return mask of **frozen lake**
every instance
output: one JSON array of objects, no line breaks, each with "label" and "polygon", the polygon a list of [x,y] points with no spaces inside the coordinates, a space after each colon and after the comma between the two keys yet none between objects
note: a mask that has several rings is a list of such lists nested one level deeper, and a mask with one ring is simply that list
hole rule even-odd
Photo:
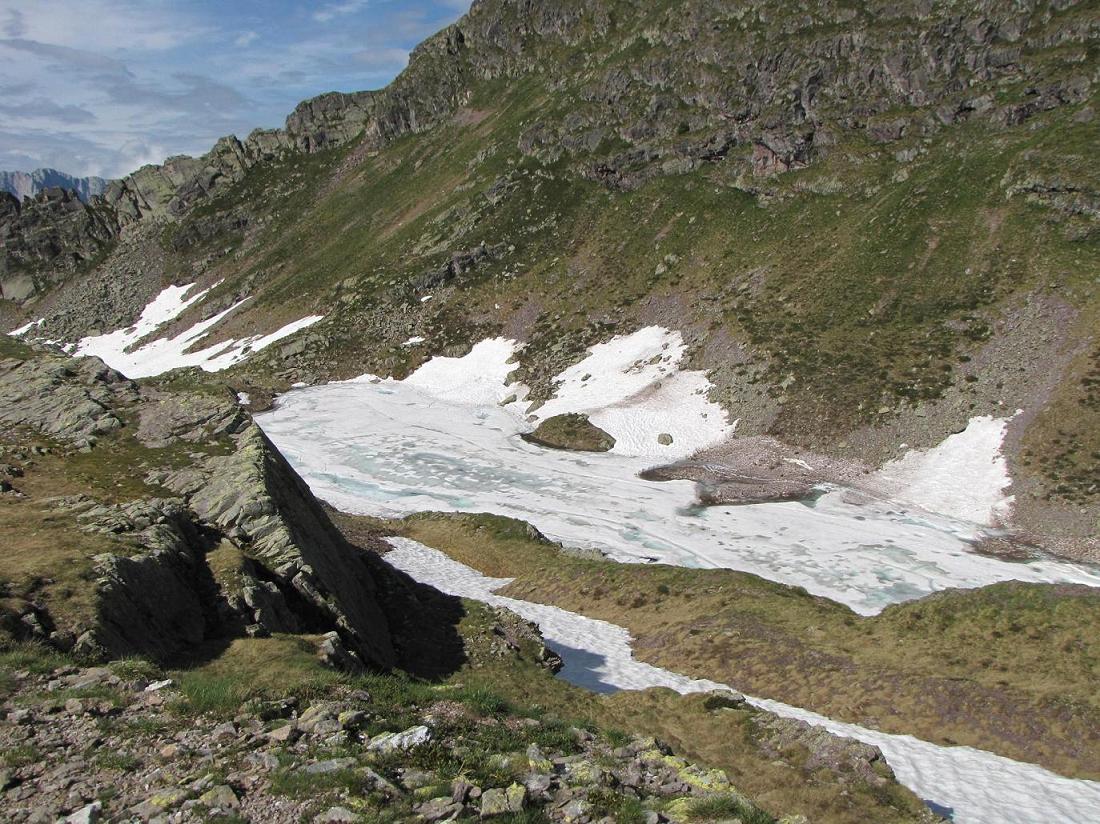
[{"label": "frozen lake", "polygon": [[473,403],[423,382],[361,379],[296,390],[280,398],[276,408],[256,419],[318,495],[344,511],[381,516],[401,516],[420,511],[488,512],[527,520],[548,536],[572,546],[597,548],[618,561],[657,562],[693,567],[722,567],[750,572],[839,601],[864,614],[874,614],[888,605],[950,587],[974,587],[1009,579],[1036,582],[1078,582],[1100,587],[1100,575],[1085,566],[1049,560],[1015,563],[973,553],[969,541],[981,534],[978,526],[888,501],[875,501],[843,489],[830,490],[811,503],[790,502],[699,508],[691,482],[649,482],[636,475],[656,462],[653,457],[562,452],[528,444],[518,434],[527,429],[517,405],[501,406],[474,392],[483,402]]}]

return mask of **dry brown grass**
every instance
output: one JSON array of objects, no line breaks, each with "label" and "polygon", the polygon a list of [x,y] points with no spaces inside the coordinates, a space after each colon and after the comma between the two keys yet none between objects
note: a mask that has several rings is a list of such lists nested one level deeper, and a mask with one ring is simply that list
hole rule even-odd
[{"label": "dry brown grass", "polygon": [[890,732],[907,733],[944,744],[968,744],[1081,777],[1100,778],[1100,699],[1094,687],[1100,674],[1100,597],[1084,588],[1007,583],[970,591],[952,591],[891,608],[873,618],[862,618],[841,605],[745,573],[575,560],[529,538],[521,524],[487,516],[417,516],[400,524],[401,531],[491,576],[516,578],[504,594],[550,604],[628,627],[635,639],[634,650],[641,660]]},{"label": "dry brown grass", "polygon": [[88,626],[94,616],[94,578],[91,558],[107,549],[106,541],[80,532],[72,519],[31,502],[3,498],[0,503],[0,580],[7,584],[9,596],[0,601],[0,606],[18,610],[27,601],[41,599],[48,603],[51,616],[59,628],[74,630]]}]

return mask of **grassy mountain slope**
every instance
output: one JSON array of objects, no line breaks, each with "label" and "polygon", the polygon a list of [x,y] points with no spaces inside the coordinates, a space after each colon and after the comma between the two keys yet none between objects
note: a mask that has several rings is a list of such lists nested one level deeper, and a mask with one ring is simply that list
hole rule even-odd
[{"label": "grassy mountain slope", "polygon": [[[508,2],[489,0],[415,52],[408,71],[383,93],[326,96],[299,106],[274,151],[170,208],[129,224],[115,250],[84,282],[118,278],[111,258],[130,243],[168,250],[160,279],[221,281],[213,299],[180,320],[181,327],[246,293],[257,299],[223,325],[221,336],[269,330],[310,311],[328,315],[323,324],[239,369],[239,381],[261,388],[372,371],[402,374],[430,354],[452,353],[489,334],[523,338],[521,375],[538,393],[549,393],[549,378],[592,343],[651,322],[681,329],[742,433],[768,432],[794,443],[874,462],[896,455],[899,444],[930,446],[977,414],[1017,415],[1008,438],[1018,523],[1032,542],[1088,558],[1096,556],[1100,423],[1095,411],[1099,185],[1090,156],[1100,140],[1096,103],[1097,21],[1090,3],[968,3],[927,9],[917,4],[819,3],[794,15],[785,4]],[[85,291],[72,282],[40,303],[64,317],[62,333],[77,334]],[[401,347],[412,334],[428,338],[424,348]]]}]

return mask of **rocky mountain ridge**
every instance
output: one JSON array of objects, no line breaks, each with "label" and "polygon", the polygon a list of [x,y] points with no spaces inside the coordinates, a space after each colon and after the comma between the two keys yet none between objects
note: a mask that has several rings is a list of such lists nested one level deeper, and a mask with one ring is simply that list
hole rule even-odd
[{"label": "rocky mountain ridge", "polygon": [[[299,104],[281,129],[255,130],[244,140],[228,135],[201,157],[178,156],[104,184],[94,207],[113,239],[126,225],[146,218],[177,218],[242,179],[248,170],[294,151],[312,153],[358,141],[363,151],[375,151],[406,134],[422,132],[441,124],[470,98],[474,83],[543,74],[563,50],[590,49],[584,65],[597,64],[590,53],[644,46],[678,56],[573,73],[567,117],[554,114],[527,126],[519,140],[521,152],[552,163],[564,155],[578,159],[578,173],[614,188],[633,189],[655,176],[683,173],[751,148],[750,176],[765,177],[805,167],[836,145],[842,131],[861,133],[874,143],[897,142],[908,136],[927,136],[974,117],[1019,126],[1041,111],[1084,102],[1097,78],[1086,62],[1089,47],[1100,35],[1100,25],[1087,15],[1072,16],[1079,3],[1026,3],[1008,10],[996,1],[971,4],[963,14],[920,2],[911,7],[866,3],[857,9],[825,1],[774,24],[775,3],[765,0],[734,8],[719,0],[668,6],[658,26],[644,26],[653,9],[633,2],[582,4],[566,1],[478,0],[465,18],[425,41],[411,53],[408,68],[382,92],[328,93]],[[1021,187],[1041,198],[1063,189],[1048,181],[1033,181]],[[1095,191],[1072,207],[1097,212]],[[26,266],[16,250],[3,269]],[[108,241],[89,230],[88,238],[100,250]],[[3,295],[18,301],[27,297],[9,287]],[[731,32],[743,38],[731,49]],[[74,245],[62,242],[54,255]],[[89,259],[78,242],[75,253]]]},{"label": "rocky mountain ridge", "polygon": [[[306,305],[326,321],[243,369],[259,389],[361,374],[402,374],[432,354],[459,354],[482,337],[503,334],[525,342],[519,374],[537,398],[549,396],[551,379],[592,344],[651,323],[681,330],[738,430],[876,466],[898,455],[898,444],[929,448],[979,415],[1004,416],[1019,408],[1006,441],[1026,541],[1094,558],[1100,429],[1089,416],[1098,304],[1091,272],[1096,264],[1100,184],[1089,155],[1097,140],[1097,19],[1085,2],[815,3],[796,14],[770,0],[738,5],[709,0],[664,3],[483,0],[464,18],[417,48],[405,72],[383,91],[326,94],[300,104],[282,129],[223,139],[202,158],[175,158],[115,182],[94,204],[8,205],[1,220],[0,313],[14,328],[41,317],[40,338],[66,341],[129,323],[166,282],[220,284],[189,320],[205,319],[247,295],[257,298],[221,326],[224,336],[278,327],[289,305]],[[413,350],[401,344],[414,336],[431,342]]]}]

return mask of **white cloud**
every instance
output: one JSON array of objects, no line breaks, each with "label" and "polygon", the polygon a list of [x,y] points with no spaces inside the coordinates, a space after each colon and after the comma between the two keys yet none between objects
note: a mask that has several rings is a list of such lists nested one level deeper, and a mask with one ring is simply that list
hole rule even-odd
[{"label": "white cloud", "polygon": [[0,0],[0,169],[29,169],[47,165],[78,175],[122,176],[143,163],[160,162],[168,155],[204,153],[223,134],[247,135],[253,128],[280,126],[299,101],[329,90],[352,91],[382,87],[407,64],[409,47],[453,20],[469,6],[467,0],[410,0],[378,2],[335,0],[314,4],[276,4],[261,13],[253,4],[214,5],[163,0]]},{"label": "white cloud", "polygon": [[338,17],[355,13],[368,5],[367,0],[347,0],[347,2],[330,4],[324,6],[313,14],[313,19],[319,22],[326,23]]},{"label": "white cloud", "polygon": [[130,0],[36,0],[32,4],[22,0],[0,0],[0,20],[4,21],[3,31],[7,36],[89,51],[112,53],[131,51],[161,51],[171,49],[195,38],[210,34],[212,30],[175,6],[134,3]]}]

